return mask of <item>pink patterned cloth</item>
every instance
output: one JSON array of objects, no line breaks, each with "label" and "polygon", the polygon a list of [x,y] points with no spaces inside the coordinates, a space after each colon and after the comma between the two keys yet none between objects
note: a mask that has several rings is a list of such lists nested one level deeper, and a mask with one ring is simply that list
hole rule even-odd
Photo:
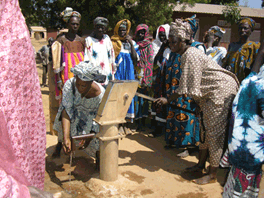
[{"label": "pink patterned cloth", "polygon": [[28,183],[27,179],[24,175],[23,171],[20,169],[18,164],[14,155],[14,151],[12,148],[12,144],[8,134],[8,132],[6,120],[2,111],[0,111],[0,162],[1,160],[0,167],[0,197],[11,197],[26,198],[31,196],[27,187]]},{"label": "pink patterned cloth", "polygon": [[[46,129],[39,81],[34,57],[34,53],[25,20],[20,10],[18,0],[1,0],[0,3],[0,109],[3,113],[6,120],[8,138],[10,138],[11,144],[11,149],[13,149],[14,157],[19,169],[21,169],[29,185],[42,189],[44,188],[45,161],[46,143]],[[2,188],[5,184],[12,189],[7,180],[6,182],[0,184],[0,191],[2,194]],[[0,178],[4,173],[1,169]],[[10,183],[10,185],[16,185],[16,183]]]}]

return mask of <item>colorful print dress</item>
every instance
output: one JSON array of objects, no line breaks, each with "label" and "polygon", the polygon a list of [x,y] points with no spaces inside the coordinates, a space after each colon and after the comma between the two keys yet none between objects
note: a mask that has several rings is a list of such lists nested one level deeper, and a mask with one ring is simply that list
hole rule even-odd
[{"label": "colorful print dress", "polygon": [[255,59],[259,48],[261,43],[257,42],[248,41],[248,42],[242,45],[238,43],[231,43],[229,46],[227,54],[224,60],[223,59],[223,63],[222,67],[234,73],[237,77],[240,83],[244,80],[247,75],[251,72],[251,68],[252,64]]},{"label": "colorful print dress", "polygon": [[227,51],[225,47],[221,47],[215,46],[217,47],[210,47],[206,49],[206,55],[207,55],[213,60],[219,64],[221,67],[223,63],[223,60],[225,57],[227,53]]},{"label": "colorful print dress", "polygon": [[[65,109],[70,119],[71,124],[70,129],[70,133],[71,137],[83,135],[91,133],[91,131],[98,133],[99,131],[99,125],[93,120],[96,115],[103,96],[105,91],[105,90],[100,84],[95,82],[101,89],[101,94],[96,97],[88,99],[84,97],[82,98],[75,85],[76,81],[75,76],[66,82],[63,89],[63,94],[62,101],[57,114],[54,125],[54,128],[59,134],[58,138],[62,143],[63,139],[63,135],[61,117],[62,111]],[[90,156],[95,156],[95,151],[99,149],[99,142],[97,139],[93,139],[88,147],[87,151]]]},{"label": "colorful print dress", "polygon": [[[73,77],[73,73],[70,70],[70,69],[84,60],[84,52],[85,44],[84,39],[78,36],[77,36],[75,40],[73,41],[68,40],[65,35],[64,35],[60,37],[53,43],[52,48],[53,53],[57,58],[53,62],[53,68],[55,73],[57,73],[61,72],[61,76],[63,84],[64,84],[68,81],[67,80]],[[56,94],[56,98],[57,100],[61,99],[62,93],[57,88],[57,86],[55,86]],[[56,56],[54,53],[56,50]],[[57,78],[56,81],[57,83]]]},{"label": "colorful print dress", "polygon": [[[178,147],[195,146],[199,146],[199,123],[196,118],[194,114],[173,108],[173,107],[169,106],[168,109],[166,132],[165,137],[167,144],[175,145]],[[170,55],[169,60],[165,63],[164,67],[166,68],[165,79],[165,87],[166,87],[164,95],[167,99],[175,92],[179,86],[179,83],[181,76],[182,71],[181,66],[181,55],[171,52]],[[184,95],[176,100],[170,103],[189,110],[195,111],[196,107],[195,101],[186,95]]]},{"label": "colorful print dress", "polygon": [[116,69],[115,64],[115,56],[113,46],[111,41],[108,35],[104,34],[102,40],[99,41],[99,40],[93,37],[89,36],[85,39],[86,43],[85,54],[84,61],[91,61],[94,65],[96,67],[100,67],[101,74],[107,76],[106,81],[100,85],[107,85],[110,79],[111,80],[112,80]]},{"label": "colorful print dress", "polygon": [[[138,91],[139,92],[146,95],[150,95],[151,97],[151,90],[153,74],[153,67],[154,59],[153,55],[154,53],[153,49],[153,45],[150,40],[149,35],[149,30],[147,25],[145,24],[141,24],[136,27],[135,35],[137,35],[137,32],[141,30],[145,30],[145,36],[143,41],[139,41],[138,40],[137,45],[139,45],[140,56],[140,60],[139,60],[137,65],[135,68],[135,75],[137,80],[139,80],[140,84]],[[149,101],[137,96],[134,97],[135,103],[135,117],[136,119],[144,117],[148,117],[150,109],[150,105]]]},{"label": "colorful print dress", "polygon": [[[165,118],[167,118],[166,127],[166,132],[165,139],[167,144],[174,145],[177,147],[198,146],[200,141],[200,133],[199,122],[195,115],[190,113],[179,110],[170,106],[161,112],[157,109],[156,121],[157,120],[162,122],[164,118],[164,112],[166,112]],[[155,92],[160,94],[160,96],[168,98],[172,94],[177,90],[181,76],[182,71],[181,64],[181,55],[171,52],[170,49],[166,49],[163,55],[164,58],[161,69],[162,72],[159,72],[156,84],[158,88]],[[172,102],[173,104],[186,109],[190,110],[195,111],[197,105],[195,104],[194,100],[189,97],[185,95]],[[199,42],[193,42],[191,45],[204,52],[205,48],[203,44]]]},{"label": "colorful print dress", "polygon": [[[135,80],[134,66],[133,61],[131,57],[131,47],[129,43],[122,43],[121,50],[117,57],[115,62],[117,66],[117,69],[115,75],[115,79],[120,80]],[[134,108],[135,110],[134,103],[134,99],[133,99],[130,106],[126,116],[127,118],[131,119],[135,118]],[[139,47],[134,40],[133,43],[135,51],[136,49],[137,55],[137,59],[138,61],[140,56]]]},{"label": "colorful print dress", "polygon": [[233,102],[232,111],[232,115],[229,129],[228,144],[228,149],[223,158],[221,165],[226,166],[230,164],[232,167],[226,184],[224,188],[224,192],[223,197],[257,197],[258,195],[261,176],[261,167],[264,161],[264,94],[264,68],[262,65],[261,71],[257,74],[253,72],[245,79],[242,82],[239,90]]}]

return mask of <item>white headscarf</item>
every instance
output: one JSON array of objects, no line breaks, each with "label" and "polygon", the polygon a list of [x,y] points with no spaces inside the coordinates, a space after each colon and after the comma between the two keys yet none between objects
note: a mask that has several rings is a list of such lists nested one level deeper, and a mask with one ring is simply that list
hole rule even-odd
[{"label": "white headscarf", "polygon": [[159,31],[160,27],[163,27],[165,30],[166,39],[168,39],[169,35],[170,25],[168,24],[164,24],[166,25],[162,25],[157,28],[156,38],[153,42],[153,48],[154,52],[153,57],[155,57],[159,50],[162,44],[162,43],[159,38]]},{"label": "white headscarf", "polygon": [[73,68],[71,68],[71,72],[75,75],[73,76],[77,76],[83,81],[91,81],[95,80],[96,81],[102,77],[106,77],[105,76],[100,74],[100,69],[99,71],[98,67],[95,67],[92,62],[88,61],[83,61],[81,62]]}]

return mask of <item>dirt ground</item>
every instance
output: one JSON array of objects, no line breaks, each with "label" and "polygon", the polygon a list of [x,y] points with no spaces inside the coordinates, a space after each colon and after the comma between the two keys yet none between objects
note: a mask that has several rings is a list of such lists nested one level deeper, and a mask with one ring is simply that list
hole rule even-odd
[{"label": "dirt ground", "polygon": [[[224,183],[225,170],[219,170],[217,179],[217,183],[210,184],[202,186],[197,185],[191,182],[195,175],[187,175],[183,173],[184,169],[197,163],[197,152],[190,156],[182,159],[175,156],[182,151],[177,149],[167,150],[164,149],[165,141],[163,136],[156,138],[148,138],[146,134],[151,130],[147,127],[144,132],[136,132],[119,141],[119,179],[115,182],[104,182],[99,179],[99,172],[95,170],[95,160],[89,157],[82,151],[76,152],[72,167],[70,169],[69,161],[69,157],[62,153],[61,159],[52,159],[51,156],[57,142],[57,136],[50,135],[49,122],[49,88],[41,88],[45,116],[47,129],[47,142],[45,184],[45,190],[54,193],[59,192],[63,193],[62,197],[111,197],[122,198],[126,197],[133,198],[139,197],[154,198],[166,197],[189,198],[220,198],[223,187],[220,185]],[[73,171],[78,160],[83,160],[86,164],[86,174],[81,177],[69,176],[70,171]],[[43,45],[47,43],[45,40],[32,40],[33,45],[37,51]],[[41,65],[37,64],[40,81],[41,84],[42,69]]]}]

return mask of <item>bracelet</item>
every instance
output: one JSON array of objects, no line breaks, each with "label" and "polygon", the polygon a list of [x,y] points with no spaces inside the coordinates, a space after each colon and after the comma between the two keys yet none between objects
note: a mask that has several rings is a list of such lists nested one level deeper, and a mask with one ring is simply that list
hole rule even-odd
[{"label": "bracelet", "polygon": [[58,80],[60,81],[57,81],[57,83],[62,83],[62,80]]}]

